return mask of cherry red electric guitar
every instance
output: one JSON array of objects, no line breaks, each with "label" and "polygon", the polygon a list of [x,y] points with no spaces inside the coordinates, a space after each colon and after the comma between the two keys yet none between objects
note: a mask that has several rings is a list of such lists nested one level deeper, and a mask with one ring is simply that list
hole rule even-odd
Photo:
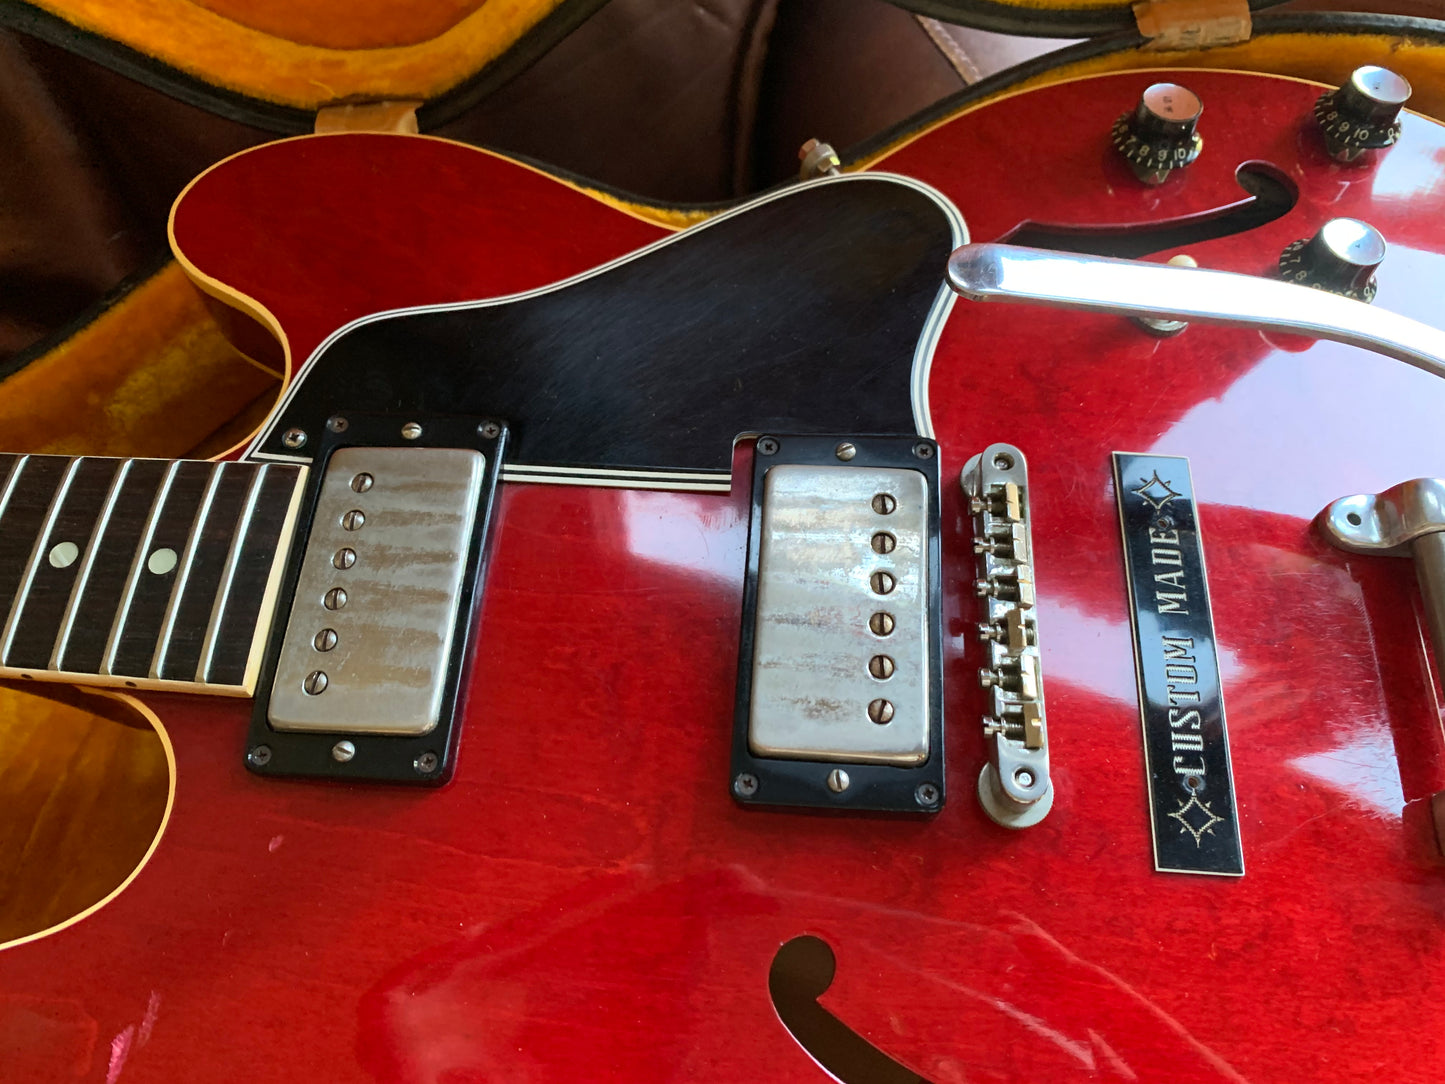
[{"label": "cherry red electric guitar", "polygon": [[[866,172],[784,191],[551,288],[543,285],[656,238],[657,229],[569,190],[507,189],[562,247],[464,229],[498,160],[433,140],[341,135],[264,147],[203,176],[176,208],[174,242],[197,278],[285,339],[295,371],[273,416],[228,466],[7,457],[0,529],[6,672],[16,681],[88,675],[163,732],[174,757],[173,800],[155,848],[127,886],[93,914],[0,951],[0,1056],[15,1080],[903,1080],[1437,1080],[1445,1048],[1420,1021],[1440,996],[1445,883],[1428,802],[1445,784],[1438,698],[1409,563],[1341,552],[1314,521],[1334,499],[1440,473],[1445,382],[1380,356],[1328,342],[1195,324],[1170,337],[1123,318],[958,302],[941,286],[948,253],[970,235],[1274,276],[1283,250],[1339,217],[1366,220],[1389,241],[1373,305],[1433,323],[1445,266],[1445,130],[1412,114],[1374,162],[1334,162],[1313,113],[1322,87],[1234,72],[1170,73],[1205,102],[1198,159],[1147,186],[1114,147],[1111,131],[1157,74],[1108,76],[1017,94],[931,129]],[[1234,767],[1229,804],[1203,794],[1241,842],[1243,877],[1158,872],[1112,451],[1189,457]],[[991,693],[982,689],[974,518],[957,478],[967,459],[1000,442],[1026,453],[1038,675],[1047,688],[1052,809],[1032,827],[1000,828],[975,800]],[[827,581],[847,565],[900,616],[868,634],[903,644],[905,614],[922,615],[914,652],[837,681],[877,692],[841,730],[763,737],[766,672],[796,673],[768,629],[789,625],[786,582]],[[854,468],[889,472],[870,555],[828,566],[811,517],[854,498],[805,489]],[[192,214],[233,170],[264,157],[228,217]],[[1203,850],[1224,830],[1187,814],[1162,828]],[[327,180],[336,203],[307,201],[285,162]],[[773,456],[806,482],[801,504],[762,473]],[[363,175],[387,177],[393,198],[365,205]]]}]

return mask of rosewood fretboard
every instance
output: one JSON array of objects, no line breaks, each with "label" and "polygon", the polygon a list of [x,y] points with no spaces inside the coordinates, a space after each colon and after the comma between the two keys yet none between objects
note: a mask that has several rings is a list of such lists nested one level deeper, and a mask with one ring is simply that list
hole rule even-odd
[{"label": "rosewood fretboard", "polygon": [[204,686],[207,691],[248,695],[253,689],[261,646],[293,528],[304,470],[288,465],[0,454],[0,675],[135,687]]}]

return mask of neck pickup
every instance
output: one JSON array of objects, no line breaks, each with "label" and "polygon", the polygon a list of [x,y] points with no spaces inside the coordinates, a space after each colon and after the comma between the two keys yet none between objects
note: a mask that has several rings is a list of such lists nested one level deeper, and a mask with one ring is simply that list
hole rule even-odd
[{"label": "neck pickup", "polygon": [[173,688],[251,696],[297,514],[305,470],[292,465],[0,454],[0,676],[138,688]]}]

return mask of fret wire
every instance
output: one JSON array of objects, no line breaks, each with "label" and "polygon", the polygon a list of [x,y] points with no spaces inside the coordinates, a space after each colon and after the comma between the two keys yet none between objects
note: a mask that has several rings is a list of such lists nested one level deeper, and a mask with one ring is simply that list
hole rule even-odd
[{"label": "fret wire", "polygon": [[107,676],[113,675],[114,662],[125,620],[134,596],[136,586],[145,563],[163,505],[183,461],[173,461],[168,468],[150,508],[142,536],[130,569],[115,619],[112,624],[102,658],[100,673]]},{"label": "fret wire", "polygon": [[96,525],[87,544],[82,564],[70,595],[48,666],[52,670],[59,669],[60,660],[68,644],[83,593],[86,587],[105,532],[108,526],[123,485],[135,460],[127,459],[120,466],[112,483]]},{"label": "fret wire", "polygon": [[181,600],[192,569],[205,524],[225,470],[232,463],[222,462],[214,466],[191,525],[186,545],[168,601],[164,617],[150,665],[149,675],[153,680],[161,677],[161,668],[174,631]]},{"label": "fret wire", "polygon": [[254,471],[245,502],[226,559],[220,588],[217,593],[210,615],[194,680],[199,683],[207,682],[221,623],[221,619],[230,600],[237,568],[263,482],[271,468],[267,466],[261,466]]},{"label": "fret wire", "polygon": [[4,516],[24,468],[33,457],[27,454],[16,458],[11,471],[5,482],[3,490],[0,494],[0,517]]},{"label": "fret wire", "polygon": [[72,457],[49,504],[10,609],[0,640],[0,664],[4,663],[10,654],[15,633],[25,601],[33,584],[38,564],[45,551],[45,544],[59,514],[63,500],[81,463],[81,457]]}]

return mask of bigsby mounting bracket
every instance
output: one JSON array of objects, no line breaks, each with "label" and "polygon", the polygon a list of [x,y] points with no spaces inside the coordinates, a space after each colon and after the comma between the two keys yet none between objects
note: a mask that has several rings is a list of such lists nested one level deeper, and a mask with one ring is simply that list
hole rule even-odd
[{"label": "bigsby mounting bracket", "polygon": [[765,435],[757,439],[752,480],[752,502],[730,777],[730,792],[739,803],[926,813],[937,812],[944,803],[938,458],[935,442],[915,437],[849,437]]}]

